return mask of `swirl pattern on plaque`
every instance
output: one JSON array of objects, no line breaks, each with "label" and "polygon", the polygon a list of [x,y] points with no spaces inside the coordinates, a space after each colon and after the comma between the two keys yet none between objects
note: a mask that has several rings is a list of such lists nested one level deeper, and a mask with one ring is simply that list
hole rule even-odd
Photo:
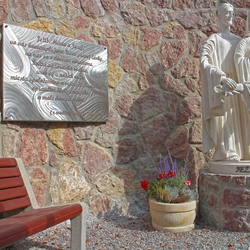
[{"label": "swirl pattern on plaque", "polygon": [[4,56],[3,65],[3,120],[36,121],[83,121],[100,122],[107,121],[108,117],[108,94],[107,47],[74,39],[6,24],[3,24],[3,52]]}]

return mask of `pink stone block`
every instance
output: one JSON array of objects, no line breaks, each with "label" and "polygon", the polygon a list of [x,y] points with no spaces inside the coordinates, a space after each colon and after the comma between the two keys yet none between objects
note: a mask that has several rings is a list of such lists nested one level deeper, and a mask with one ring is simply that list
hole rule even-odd
[{"label": "pink stone block", "polygon": [[[168,91],[173,94],[174,93],[183,97],[185,97],[189,94],[189,90],[188,89],[180,80],[176,79],[171,75],[167,74],[163,74],[160,78],[160,83],[162,88]],[[175,103],[178,104],[178,102]]]},{"label": "pink stone block", "polygon": [[156,9],[151,8],[147,8],[146,11],[146,15],[150,22],[151,26],[155,27],[159,26],[164,22],[164,18],[163,13]]},{"label": "pink stone block", "polygon": [[217,192],[218,192],[218,191],[220,188],[220,184],[219,183],[211,182],[207,182],[207,187],[211,190]]},{"label": "pink stone block", "polygon": [[150,118],[155,116],[164,111],[165,105],[166,107],[166,102],[162,95],[160,91],[155,88],[152,87],[148,89],[134,102],[134,108],[138,117],[141,121],[145,121]]},{"label": "pink stone block", "polygon": [[103,6],[106,10],[111,11],[116,11],[118,8],[118,4],[116,0],[101,0]]},{"label": "pink stone block", "polygon": [[170,42],[166,42],[162,43],[162,44],[159,51],[162,62],[165,69],[166,70],[170,68],[174,65],[177,64],[180,59],[185,53],[188,48],[188,46],[186,42],[184,41],[176,41],[172,42],[172,41]]},{"label": "pink stone block", "polygon": [[125,138],[118,141],[118,147],[117,162],[120,163],[127,163],[132,161],[138,158],[139,154],[139,149],[138,145],[136,141],[128,138]]},{"label": "pink stone block", "polygon": [[234,188],[227,187],[223,190],[222,195],[222,204],[227,206],[236,208],[245,207],[250,207],[250,190],[248,190],[245,188],[238,188],[234,187]]},{"label": "pink stone block", "polygon": [[203,22],[203,20],[199,13],[198,12],[190,11],[184,11],[182,12],[181,12],[177,19],[184,27],[185,28],[192,28],[197,29],[202,26]]},{"label": "pink stone block", "polygon": [[107,47],[108,49],[108,55],[110,59],[115,59],[121,56],[122,51],[123,47],[123,45],[120,39],[111,40],[107,39],[102,39],[104,40],[100,40],[100,45],[103,45]]},{"label": "pink stone block", "polygon": [[[201,117],[201,98],[199,97],[188,97],[180,104],[179,109],[177,123],[180,124],[185,124],[194,119],[194,118]],[[192,109],[189,108],[192,107]]]},{"label": "pink stone block", "polygon": [[235,183],[237,185],[246,185],[246,176],[236,176],[234,177],[233,178],[233,183]]},{"label": "pink stone block", "polygon": [[230,175],[226,175],[214,174],[213,177],[214,180],[216,181],[230,183],[232,180],[232,176]]},{"label": "pink stone block", "polygon": [[[182,60],[182,61],[178,63],[174,70],[172,70],[172,74],[174,77],[179,79],[180,78],[185,77],[183,76],[188,77],[197,78],[199,74],[199,65],[196,60],[188,57],[187,57]],[[195,107],[194,105],[193,107]]]},{"label": "pink stone block", "polygon": [[85,172],[89,180],[91,181],[102,172],[112,167],[113,166],[113,162],[111,156],[103,149],[95,144],[91,143],[87,143],[85,148],[83,169]]},{"label": "pink stone block", "polygon": [[237,210],[225,209],[223,210],[222,211],[222,225],[224,229],[228,229],[234,231],[250,232],[250,210],[248,209],[239,209]]},{"label": "pink stone block", "polygon": [[18,157],[22,158],[23,162],[25,166],[37,166],[41,164],[41,165],[47,163],[48,159],[48,146],[46,141],[45,132],[43,129],[31,128],[25,128],[20,132],[19,137],[19,139],[17,145],[17,153]]},{"label": "pink stone block", "polygon": [[138,66],[137,57],[135,51],[130,48],[129,47],[124,53],[121,60],[121,65],[126,72],[135,73],[139,72],[138,71]]},{"label": "pink stone block", "polygon": [[88,29],[90,25],[90,21],[88,19],[81,16],[77,16],[74,20],[74,25],[77,30],[83,30]]},{"label": "pink stone block", "polygon": [[166,136],[167,136],[169,132],[168,123],[166,118],[162,116],[155,118],[146,123],[141,126],[141,130],[142,136],[146,142],[147,146],[148,149],[151,153],[156,155],[160,153],[160,151],[164,144]]},{"label": "pink stone block", "polygon": [[19,22],[26,21],[30,19],[31,8],[31,4],[30,1],[26,0],[11,0],[7,2],[9,2],[9,5],[11,9],[12,17],[14,21]]},{"label": "pink stone block", "polygon": [[[213,226],[220,229],[225,229],[235,231],[250,232],[250,190],[249,185],[250,177],[221,174],[214,174],[203,170],[200,172],[199,187],[199,195],[200,217],[207,225]],[[210,179],[212,176],[212,180]]]},{"label": "pink stone block", "polygon": [[100,2],[101,1],[93,0],[81,0],[81,6],[83,9],[86,15],[91,17],[93,18],[97,18],[105,15],[105,11],[102,6]]},{"label": "pink stone block", "polygon": [[140,47],[144,50],[149,50],[153,47],[159,44],[160,44],[162,35],[161,31],[158,31],[152,28],[142,28],[141,31]]},{"label": "pink stone block", "polygon": [[7,2],[9,1],[5,0],[3,1],[1,1],[0,4],[1,15],[0,16],[0,22],[1,24],[7,21],[8,17],[8,4]]},{"label": "pink stone block", "polygon": [[49,174],[46,170],[46,169],[39,167],[34,167],[32,168],[31,168],[27,171],[29,176],[32,187],[37,201],[39,206],[45,205],[44,204],[46,196],[47,189],[49,178]]},{"label": "pink stone block", "polygon": [[34,8],[36,13],[38,17],[42,17],[46,16],[47,12],[46,13],[46,8],[45,1],[41,0],[33,0],[32,3],[33,1]]}]

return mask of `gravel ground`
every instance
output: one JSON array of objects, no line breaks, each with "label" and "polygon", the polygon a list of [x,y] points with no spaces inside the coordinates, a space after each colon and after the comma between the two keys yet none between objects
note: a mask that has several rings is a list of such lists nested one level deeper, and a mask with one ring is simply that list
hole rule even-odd
[{"label": "gravel ground", "polygon": [[[86,244],[87,250],[93,249],[104,250],[122,250],[126,249],[131,250],[153,250],[164,249],[187,250],[197,249],[198,250],[207,249],[222,250],[226,249],[243,250],[250,250],[250,233],[231,232],[231,231],[215,229],[199,223],[196,223],[195,229],[191,231],[183,233],[169,233],[157,231],[152,228],[150,214],[142,214],[144,215],[130,216],[118,216],[111,215],[100,218],[89,218],[87,222],[87,235]],[[70,222],[67,221],[56,226],[39,233],[24,240],[14,247],[7,249],[18,250],[57,250],[70,249]]]}]

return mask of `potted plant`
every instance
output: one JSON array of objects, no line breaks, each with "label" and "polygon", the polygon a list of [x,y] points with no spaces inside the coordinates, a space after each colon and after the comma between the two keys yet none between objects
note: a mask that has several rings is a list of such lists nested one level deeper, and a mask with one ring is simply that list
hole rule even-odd
[{"label": "potted plant", "polygon": [[185,167],[180,169],[177,168],[177,162],[172,159],[170,152],[168,152],[168,157],[164,158],[165,159],[160,158],[160,162],[158,170],[158,177],[155,181],[151,182],[145,180],[141,182],[141,187],[147,192],[147,196],[146,196],[149,201],[150,210],[150,214],[152,218],[152,227],[158,230],[162,230],[172,232],[180,232],[192,230],[194,227],[194,222],[196,214],[196,199],[194,193],[190,188],[191,182],[187,178],[186,170]]}]

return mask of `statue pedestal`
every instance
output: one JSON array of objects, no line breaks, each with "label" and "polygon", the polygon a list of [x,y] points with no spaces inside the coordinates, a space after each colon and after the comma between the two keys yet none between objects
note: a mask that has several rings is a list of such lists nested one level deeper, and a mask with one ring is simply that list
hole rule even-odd
[{"label": "statue pedestal", "polygon": [[229,161],[213,161],[209,163],[209,170],[214,173],[230,175],[250,175],[250,161],[231,162]]},{"label": "statue pedestal", "polygon": [[[205,222],[205,224],[221,229],[225,229],[233,231],[250,232],[250,169],[249,171],[250,161],[246,161],[244,162],[220,162],[211,162],[208,170],[201,170],[199,178],[199,205],[200,219]],[[219,173],[220,169],[223,173]]]}]

